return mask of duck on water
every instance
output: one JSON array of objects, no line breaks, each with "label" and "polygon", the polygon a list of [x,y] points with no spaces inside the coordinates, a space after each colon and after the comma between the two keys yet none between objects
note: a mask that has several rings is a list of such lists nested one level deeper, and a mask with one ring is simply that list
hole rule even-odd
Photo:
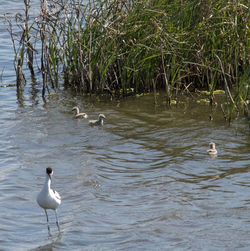
[{"label": "duck on water", "polygon": [[72,110],[74,113],[76,119],[77,119],[86,118],[84,119],[88,118],[88,115],[85,113],[80,113],[79,108],[76,106],[72,108]]},{"label": "duck on water", "polygon": [[97,126],[105,124],[104,123],[104,119],[106,119],[105,115],[103,114],[99,114],[98,119],[99,120],[89,120],[89,125],[92,126]]},{"label": "duck on water", "polygon": [[215,143],[211,142],[210,144],[209,142],[209,147],[210,147],[207,151],[208,154],[211,155],[216,155],[217,153],[217,151],[215,147]]}]

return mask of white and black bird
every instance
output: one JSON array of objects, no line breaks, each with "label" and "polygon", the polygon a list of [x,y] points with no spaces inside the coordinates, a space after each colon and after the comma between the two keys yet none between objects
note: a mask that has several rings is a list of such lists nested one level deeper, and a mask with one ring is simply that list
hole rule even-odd
[{"label": "white and black bird", "polygon": [[105,115],[103,114],[99,114],[98,119],[99,120],[89,120],[89,125],[92,126],[100,126],[101,124],[101,127],[104,123],[104,119],[106,119]]},{"label": "white and black bird", "polygon": [[215,147],[215,143],[211,142],[210,144],[209,142],[209,147],[210,147],[207,151],[208,154],[211,155],[216,155],[217,153],[217,151]]},{"label": "white and black bird", "polygon": [[57,208],[61,203],[61,198],[59,194],[59,193],[52,189],[51,188],[51,180],[53,173],[53,172],[52,168],[48,167],[47,169],[46,167],[46,177],[44,185],[37,197],[37,202],[41,208],[42,208],[45,210],[46,218],[47,218],[48,230],[50,233],[50,229],[48,215],[46,210],[48,209],[55,210],[56,222],[58,229],[59,233],[60,232],[60,228],[58,219],[57,214]]},{"label": "white and black bird", "polygon": [[76,106],[72,108],[72,110],[75,114],[75,118],[78,119],[84,118],[87,119],[88,117],[89,116],[85,113],[80,113],[79,108]]}]

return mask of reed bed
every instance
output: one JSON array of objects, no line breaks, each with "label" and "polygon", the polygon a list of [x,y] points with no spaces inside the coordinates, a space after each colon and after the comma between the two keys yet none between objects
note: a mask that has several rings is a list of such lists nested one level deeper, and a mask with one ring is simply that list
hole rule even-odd
[{"label": "reed bed", "polygon": [[[196,0],[191,1],[173,0],[95,0],[84,1],[76,0],[41,0],[40,14],[31,19],[29,13],[31,0],[24,0],[25,12],[23,16],[17,18],[22,30],[18,43],[18,49],[12,33],[13,43],[16,53],[15,61],[17,76],[17,86],[20,86],[25,78],[22,70],[25,59],[33,76],[41,71],[43,82],[43,88],[42,95],[49,91],[49,87],[58,88],[61,82],[65,88],[70,88],[79,93],[107,93],[111,95],[128,95],[149,92],[163,89],[166,93],[167,104],[170,104],[173,97],[184,92],[191,92],[197,90],[208,90],[211,103],[214,103],[214,91],[221,88],[225,90],[231,109],[239,111],[241,104],[248,113],[249,87],[249,53],[250,49],[249,32],[249,2],[245,0],[212,0],[208,1]],[[33,54],[41,59],[34,64]]]}]

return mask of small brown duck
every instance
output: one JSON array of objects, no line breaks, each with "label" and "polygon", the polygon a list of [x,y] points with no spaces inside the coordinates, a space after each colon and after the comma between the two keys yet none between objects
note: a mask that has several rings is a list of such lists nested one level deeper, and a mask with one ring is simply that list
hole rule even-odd
[{"label": "small brown duck", "polygon": [[79,109],[76,105],[74,108],[73,106],[72,112],[73,110],[75,114],[75,118],[78,119],[83,118],[87,119],[88,117],[89,116],[85,113],[81,113],[80,114]]},{"label": "small brown duck", "polygon": [[211,142],[209,145],[210,149],[207,150],[207,153],[210,155],[216,155],[217,154],[217,150],[215,148],[215,143]]},{"label": "small brown duck", "polygon": [[89,125],[92,126],[96,126],[103,125],[104,121],[104,119],[106,119],[105,115],[103,114],[99,114],[98,120],[89,120]]}]

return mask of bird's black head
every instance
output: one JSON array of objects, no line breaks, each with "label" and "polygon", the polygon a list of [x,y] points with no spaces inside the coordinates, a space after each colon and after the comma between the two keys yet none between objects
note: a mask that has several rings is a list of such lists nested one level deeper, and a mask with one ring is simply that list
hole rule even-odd
[{"label": "bird's black head", "polygon": [[49,176],[52,175],[53,171],[52,168],[48,167],[47,169],[46,167],[46,172]]}]

